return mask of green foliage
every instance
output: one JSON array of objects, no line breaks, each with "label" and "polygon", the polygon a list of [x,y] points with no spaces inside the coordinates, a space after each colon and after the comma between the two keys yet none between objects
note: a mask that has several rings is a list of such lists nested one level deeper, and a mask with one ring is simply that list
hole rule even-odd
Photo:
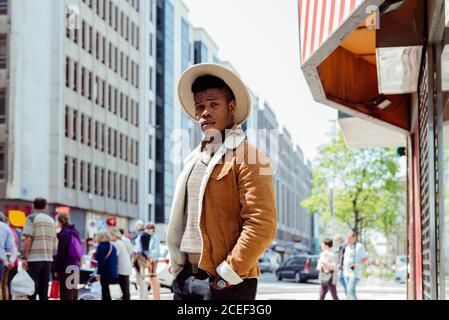
[{"label": "green foliage", "polygon": [[320,147],[318,159],[314,165],[313,174],[313,188],[311,196],[301,203],[310,212],[319,212],[327,221],[330,217],[329,191],[332,186],[333,192],[335,218],[358,234],[360,230],[375,229],[387,235],[392,232],[399,213],[399,204],[401,200],[401,187],[396,178],[399,169],[398,158],[396,150],[383,148],[357,149],[352,150],[347,148],[341,132],[337,132],[331,139],[329,144]]}]

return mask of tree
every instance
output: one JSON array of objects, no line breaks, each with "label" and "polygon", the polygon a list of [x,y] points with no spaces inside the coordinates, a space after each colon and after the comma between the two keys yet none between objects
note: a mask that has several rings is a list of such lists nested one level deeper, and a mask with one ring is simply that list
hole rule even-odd
[{"label": "tree", "polygon": [[319,148],[319,155],[313,168],[313,187],[311,196],[301,204],[311,212],[320,212],[328,221],[330,217],[329,196],[329,188],[333,188],[335,218],[346,225],[359,236],[361,230],[375,229],[387,235],[393,229],[399,213],[398,206],[401,199],[399,195],[400,190],[396,177],[399,170],[398,156],[394,150],[383,148],[355,149],[348,149],[345,143],[341,132],[336,132],[331,138],[330,143]]}]

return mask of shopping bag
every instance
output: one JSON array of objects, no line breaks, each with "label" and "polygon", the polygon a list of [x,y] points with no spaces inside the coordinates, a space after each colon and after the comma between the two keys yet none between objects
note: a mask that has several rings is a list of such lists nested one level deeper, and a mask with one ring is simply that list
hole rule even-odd
[{"label": "shopping bag", "polygon": [[13,297],[17,297],[30,296],[34,294],[35,290],[35,284],[33,280],[29,275],[26,270],[21,267],[20,267],[17,274],[14,276],[11,282],[11,296]]},{"label": "shopping bag", "polygon": [[50,292],[49,297],[51,299],[58,299],[61,297],[59,296],[60,290],[60,284],[59,280],[52,280],[50,288]]}]

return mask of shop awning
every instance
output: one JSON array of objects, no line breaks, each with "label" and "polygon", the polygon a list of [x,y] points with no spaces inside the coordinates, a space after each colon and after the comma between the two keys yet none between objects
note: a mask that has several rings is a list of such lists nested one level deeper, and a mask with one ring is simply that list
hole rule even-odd
[{"label": "shop awning", "polygon": [[[389,129],[393,139],[397,140],[397,133],[404,134],[410,131],[410,93],[416,92],[423,45],[422,32],[424,24],[423,18],[424,2],[419,0],[389,0],[299,0],[300,41],[302,69],[313,96],[316,101],[336,108],[348,115],[365,120],[387,129],[383,134],[384,139],[388,137]],[[357,126],[363,129],[359,122]]]}]

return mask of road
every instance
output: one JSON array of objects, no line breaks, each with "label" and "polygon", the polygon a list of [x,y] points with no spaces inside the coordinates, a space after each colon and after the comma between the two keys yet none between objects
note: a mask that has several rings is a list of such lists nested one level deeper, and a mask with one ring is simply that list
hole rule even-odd
[{"label": "road", "polygon": [[[280,282],[276,280],[274,274],[266,273],[261,275],[258,288],[257,300],[317,300],[319,296],[319,286],[318,281],[314,280],[304,283],[297,283],[293,281],[285,280]],[[358,289],[358,298],[361,300],[406,300],[406,290],[405,285],[398,284],[375,279],[363,279]],[[171,300],[173,296],[168,289],[162,289],[161,299],[166,300]],[[111,287],[112,297],[120,297],[120,289]],[[137,293],[132,286],[131,291],[132,299],[138,299]],[[342,290],[339,286],[338,292],[340,299],[346,299]],[[326,299],[331,299],[330,292]]]}]

